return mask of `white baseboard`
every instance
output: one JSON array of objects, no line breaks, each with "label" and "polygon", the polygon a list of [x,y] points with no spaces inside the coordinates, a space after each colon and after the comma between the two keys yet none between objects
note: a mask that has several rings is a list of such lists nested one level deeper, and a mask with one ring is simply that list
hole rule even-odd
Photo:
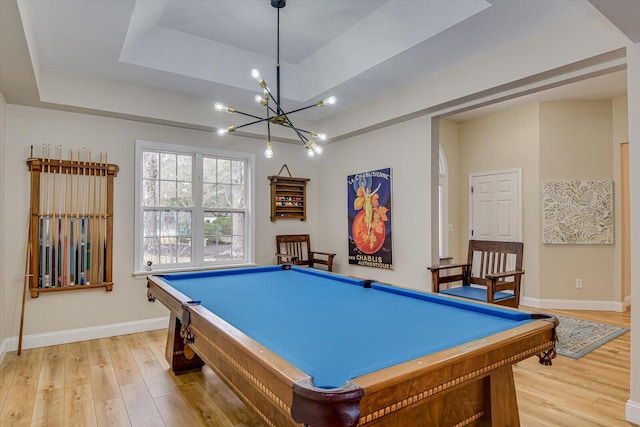
[{"label": "white baseboard", "polygon": [[626,421],[636,424],[640,425],[640,403],[628,400],[626,404]]},{"label": "white baseboard", "polygon": [[11,351],[8,348],[8,340],[6,339],[1,343],[0,344],[0,364],[1,364],[4,358],[5,354],[9,351]]},{"label": "white baseboard", "polygon": [[[165,317],[113,324],[99,326],[46,333],[29,335],[23,336],[22,348],[25,349],[56,345],[128,334],[167,328],[169,321],[169,316]],[[10,351],[16,351],[18,346],[18,337],[11,337],[4,340],[0,346],[0,363],[5,354]]]},{"label": "white baseboard", "polygon": [[630,304],[630,298],[627,304],[627,299],[623,302],[592,300],[572,300],[550,299],[542,299],[527,297],[522,297],[520,303],[522,305],[530,307],[557,309],[607,311],[624,312]]}]

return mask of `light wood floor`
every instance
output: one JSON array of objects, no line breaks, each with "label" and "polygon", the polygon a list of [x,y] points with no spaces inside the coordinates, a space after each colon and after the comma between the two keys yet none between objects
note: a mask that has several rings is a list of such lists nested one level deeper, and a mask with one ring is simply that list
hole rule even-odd
[{"label": "light wood floor", "polygon": [[[0,426],[206,426],[262,426],[261,422],[234,395],[209,368],[177,377],[171,373],[164,357],[166,330],[149,332],[42,348],[23,350],[21,357],[14,352],[7,354],[0,368]],[[535,356],[514,366],[521,422],[523,426],[563,426],[576,427],[599,426],[631,426],[624,419],[626,401],[629,397],[630,332],[578,360],[558,356],[551,367],[539,365]],[[555,313],[629,327],[630,313],[613,313],[554,310]]]}]

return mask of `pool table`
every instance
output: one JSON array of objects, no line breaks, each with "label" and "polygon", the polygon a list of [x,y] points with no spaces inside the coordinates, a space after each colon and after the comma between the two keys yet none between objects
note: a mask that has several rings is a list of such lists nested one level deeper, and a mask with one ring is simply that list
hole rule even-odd
[{"label": "pool table", "polygon": [[165,355],[176,374],[200,368],[205,362],[268,426],[280,427],[293,425],[324,426],[455,426],[474,425],[519,426],[519,418],[512,371],[512,364],[537,354],[542,364],[550,364],[555,352],[557,319],[552,316],[532,314],[513,309],[412,290],[311,269],[280,265],[272,266],[150,276],[147,281],[149,301],[158,300],[172,312]]}]

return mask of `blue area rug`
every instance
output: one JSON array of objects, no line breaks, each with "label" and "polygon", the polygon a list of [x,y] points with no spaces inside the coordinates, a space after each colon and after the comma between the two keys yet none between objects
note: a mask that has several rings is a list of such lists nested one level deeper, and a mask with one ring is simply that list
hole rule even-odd
[{"label": "blue area rug", "polygon": [[557,315],[560,321],[560,325],[557,329],[558,337],[556,348],[558,354],[576,359],[578,359],[604,344],[620,336],[629,331],[627,328],[568,317]]}]

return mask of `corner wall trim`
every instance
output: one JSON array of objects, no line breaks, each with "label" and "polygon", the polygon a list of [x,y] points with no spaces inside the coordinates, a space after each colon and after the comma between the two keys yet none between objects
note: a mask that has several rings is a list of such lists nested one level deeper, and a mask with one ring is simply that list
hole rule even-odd
[{"label": "corner wall trim", "polygon": [[[149,319],[83,328],[29,335],[23,337],[23,344],[22,348],[25,349],[63,344],[87,340],[96,339],[128,334],[168,328],[169,316],[164,317]],[[11,337],[4,340],[0,348],[0,363],[8,351],[17,351],[18,337]]]},{"label": "corner wall trim", "polygon": [[628,400],[626,404],[626,421],[636,424],[640,424],[640,403],[632,401],[633,400]]},{"label": "corner wall trim", "polygon": [[574,300],[552,299],[543,299],[528,297],[522,297],[520,304],[525,306],[541,308],[558,309],[581,310],[609,311],[620,312],[624,312],[628,305],[624,302],[600,300]]}]

